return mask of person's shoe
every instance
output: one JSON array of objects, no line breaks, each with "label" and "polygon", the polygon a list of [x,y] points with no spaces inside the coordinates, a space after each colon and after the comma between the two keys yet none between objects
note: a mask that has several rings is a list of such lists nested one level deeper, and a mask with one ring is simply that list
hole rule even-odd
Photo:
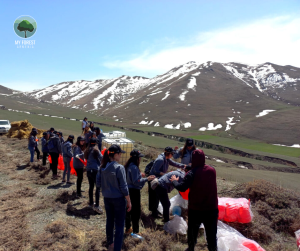
[{"label": "person's shoe", "polygon": [[126,230],[125,233],[126,234],[128,235],[132,233],[134,231],[132,230],[134,229],[130,228]]},{"label": "person's shoe", "polygon": [[166,223],[169,221],[170,221],[175,218],[173,217],[175,216],[171,216],[170,215],[169,220],[162,219],[163,222]]},{"label": "person's shoe", "polygon": [[157,213],[153,213],[152,212],[151,217],[156,218],[162,218],[162,216]]},{"label": "person's shoe", "polygon": [[62,183],[65,183],[66,181],[67,180],[62,180]]},{"label": "person's shoe", "polygon": [[81,190],[81,192],[86,192],[83,190]]},{"label": "person's shoe", "polygon": [[71,185],[73,184],[75,184],[69,181],[66,182],[66,183]]},{"label": "person's shoe", "polygon": [[113,242],[110,246],[109,244],[108,251],[114,251],[114,244]]},{"label": "person's shoe", "polygon": [[103,214],[103,211],[100,206],[96,207],[95,205],[93,208],[93,210],[99,214]]}]

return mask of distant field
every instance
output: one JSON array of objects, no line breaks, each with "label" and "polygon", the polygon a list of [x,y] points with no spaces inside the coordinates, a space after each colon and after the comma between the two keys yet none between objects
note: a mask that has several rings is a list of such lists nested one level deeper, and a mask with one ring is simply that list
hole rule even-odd
[{"label": "distant field", "polygon": [[230,147],[237,149],[243,150],[247,149],[261,152],[270,153],[281,155],[284,155],[294,157],[300,157],[300,149],[298,148],[285,147],[272,145],[257,141],[248,139],[237,139],[239,140],[234,139],[218,137],[210,135],[200,135],[198,136],[192,136],[192,138],[199,140],[201,140],[212,143]]},{"label": "distant field", "polygon": [[210,161],[207,162],[212,165],[216,168],[218,178],[221,177],[227,180],[233,181],[241,183],[255,180],[259,179],[263,179],[271,182],[282,187],[295,190],[295,191],[299,191],[300,187],[300,183],[299,182],[300,178],[300,174],[287,173],[270,171],[260,170],[254,170],[234,168],[230,168],[222,166],[222,164]]}]

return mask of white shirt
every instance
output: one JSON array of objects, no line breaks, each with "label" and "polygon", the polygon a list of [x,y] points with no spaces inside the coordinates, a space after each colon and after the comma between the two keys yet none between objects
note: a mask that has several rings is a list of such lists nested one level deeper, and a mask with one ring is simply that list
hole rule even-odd
[{"label": "white shirt", "polygon": [[83,122],[83,128],[85,128],[87,124],[87,121],[83,121],[85,120],[81,121]]}]

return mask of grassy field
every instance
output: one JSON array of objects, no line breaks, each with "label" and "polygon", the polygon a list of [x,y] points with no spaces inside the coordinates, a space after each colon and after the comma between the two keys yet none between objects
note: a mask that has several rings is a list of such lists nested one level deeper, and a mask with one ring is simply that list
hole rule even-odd
[{"label": "grassy field", "polygon": [[262,152],[288,156],[295,157],[300,157],[300,149],[298,148],[292,148],[272,145],[257,141],[243,138],[237,139],[224,138],[211,135],[200,135],[198,136],[192,136],[192,138],[212,143],[230,147],[237,149],[243,150],[247,149],[248,150],[252,150]]}]

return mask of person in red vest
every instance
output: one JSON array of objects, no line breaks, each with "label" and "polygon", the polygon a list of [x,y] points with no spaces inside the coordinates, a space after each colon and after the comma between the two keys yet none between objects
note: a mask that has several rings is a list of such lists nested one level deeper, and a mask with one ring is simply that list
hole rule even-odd
[{"label": "person in red vest", "polygon": [[218,209],[217,182],[216,184],[216,170],[212,167],[205,164],[205,155],[203,151],[199,149],[192,152],[192,169],[187,174],[181,183],[178,182],[179,178],[173,175],[170,180],[178,191],[184,192],[189,188],[190,190],[188,198],[188,247],[187,251],[193,251],[197,242],[197,238],[200,225],[204,224],[209,251],[217,251],[217,226],[219,210]]}]

